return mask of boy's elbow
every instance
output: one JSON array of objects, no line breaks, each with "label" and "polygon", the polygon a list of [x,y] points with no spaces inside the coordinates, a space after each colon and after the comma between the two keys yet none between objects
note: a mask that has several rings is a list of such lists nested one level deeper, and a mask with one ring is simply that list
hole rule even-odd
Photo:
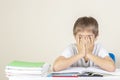
[{"label": "boy's elbow", "polygon": [[116,68],[114,64],[111,70],[111,72],[115,72]]},{"label": "boy's elbow", "polygon": [[115,70],[117,69],[113,68],[107,71],[111,72],[115,72]]},{"label": "boy's elbow", "polygon": [[53,71],[58,72],[56,71],[60,71],[59,66],[56,64],[54,64],[53,67]]},{"label": "boy's elbow", "polygon": [[63,60],[65,60],[65,58],[61,56],[62,57],[60,57],[54,62],[53,66],[52,70],[53,68],[53,72],[54,70],[55,72],[60,71],[64,69],[64,65],[63,67],[64,63],[63,65]]},{"label": "boy's elbow", "polygon": [[113,66],[112,64],[108,71],[111,72],[115,72],[116,68],[116,67],[113,63]]}]

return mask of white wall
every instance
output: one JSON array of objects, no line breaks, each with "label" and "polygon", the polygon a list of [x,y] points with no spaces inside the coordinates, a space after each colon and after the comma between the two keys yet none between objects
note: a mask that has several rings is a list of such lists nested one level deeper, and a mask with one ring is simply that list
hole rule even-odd
[{"label": "white wall", "polygon": [[98,21],[100,26],[100,34],[98,39],[109,52],[114,52],[117,58],[117,62],[116,64],[119,68],[120,64],[120,60],[119,62],[120,56],[120,11],[119,6],[120,0],[0,0],[0,74],[0,80],[6,80],[4,71],[5,65],[7,65],[10,61],[15,60],[37,61],[45,61],[52,64],[54,60],[63,50],[69,44],[74,42],[74,38],[72,34],[72,31],[73,25],[76,19],[81,16],[91,16],[95,17]]}]

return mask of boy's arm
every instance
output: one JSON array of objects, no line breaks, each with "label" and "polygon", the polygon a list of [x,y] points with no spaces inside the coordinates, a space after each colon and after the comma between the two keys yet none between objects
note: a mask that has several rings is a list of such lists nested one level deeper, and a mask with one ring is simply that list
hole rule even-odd
[{"label": "boy's arm", "polygon": [[78,54],[69,58],[66,58],[63,56],[58,57],[53,65],[53,71],[58,71],[63,70],[69,67],[74,63],[76,62],[84,56],[83,54]]},{"label": "boy's arm", "polygon": [[114,70],[115,72],[115,65],[111,58],[108,56],[107,56],[103,58],[96,56],[93,54],[92,53],[94,41],[94,37],[93,36],[89,36],[91,37],[87,38],[86,51],[86,57],[92,61],[101,68],[107,71],[113,72]]},{"label": "boy's arm", "polygon": [[92,61],[101,68],[107,71],[111,72],[115,71],[116,67],[115,69],[115,65],[111,58],[107,56],[103,58],[101,58],[92,54],[87,54],[87,58],[91,60]]},{"label": "boy's arm", "polygon": [[53,70],[55,71],[59,71],[67,68],[71,66],[71,65],[79,60],[85,56],[85,41],[82,37],[81,40],[78,35],[76,38],[77,42],[76,40],[77,44],[78,54],[75,55],[69,58],[66,58],[63,56],[58,57],[55,62],[53,66]]}]

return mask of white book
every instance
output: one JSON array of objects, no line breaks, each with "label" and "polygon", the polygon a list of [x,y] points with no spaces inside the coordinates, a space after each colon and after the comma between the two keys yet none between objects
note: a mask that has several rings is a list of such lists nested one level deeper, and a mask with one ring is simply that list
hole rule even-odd
[{"label": "white book", "polygon": [[[71,67],[64,70],[58,72],[60,73],[64,73],[73,72],[79,72],[80,74],[84,72],[92,72],[101,74],[112,75],[119,75],[120,77],[120,69],[116,69],[116,71],[114,72],[110,72],[100,69],[102,68],[94,67],[90,67],[86,68],[82,67]],[[57,72],[52,72],[55,73],[59,73]]]},{"label": "white book", "polygon": [[43,75],[48,73],[40,74],[30,74],[18,73],[6,73],[7,78],[8,77],[15,76],[21,77],[20,76],[22,77],[23,76],[29,77],[30,76],[45,76]]},{"label": "white book", "polygon": [[6,73],[17,74],[41,74],[45,72],[46,71],[31,71],[19,70],[5,70]]},{"label": "white book", "polygon": [[6,66],[5,71],[8,72],[18,72],[16,73],[21,72],[19,73],[23,72],[27,73],[28,71],[31,72],[29,71],[34,72],[36,72],[34,71],[39,72],[47,72],[49,70],[50,66],[50,64],[43,62],[33,62],[19,61],[12,61],[11,63]]},{"label": "white book", "polygon": [[11,70],[37,70],[35,71],[39,70],[43,70],[43,68],[38,68],[34,67],[30,68],[32,67],[20,67],[10,66],[6,66],[6,69]]}]

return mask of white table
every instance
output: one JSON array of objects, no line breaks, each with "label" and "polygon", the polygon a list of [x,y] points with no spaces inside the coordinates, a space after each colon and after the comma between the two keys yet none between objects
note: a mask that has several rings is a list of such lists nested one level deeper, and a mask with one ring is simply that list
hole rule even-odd
[{"label": "white table", "polygon": [[120,76],[108,76],[104,77],[85,77],[71,78],[57,78],[53,77],[55,78],[49,77],[33,77],[35,78],[31,77],[9,77],[9,80],[120,80]]},{"label": "white table", "polygon": [[117,76],[109,75],[107,75],[103,77],[85,77],[71,78],[65,78],[51,77],[42,77],[38,76],[34,77],[36,76],[32,77],[34,76],[29,77],[23,76],[12,76],[10,77],[9,75],[9,80],[120,80],[120,69],[119,68],[115,70],[117,71],[113,72],[118,75]]}]

